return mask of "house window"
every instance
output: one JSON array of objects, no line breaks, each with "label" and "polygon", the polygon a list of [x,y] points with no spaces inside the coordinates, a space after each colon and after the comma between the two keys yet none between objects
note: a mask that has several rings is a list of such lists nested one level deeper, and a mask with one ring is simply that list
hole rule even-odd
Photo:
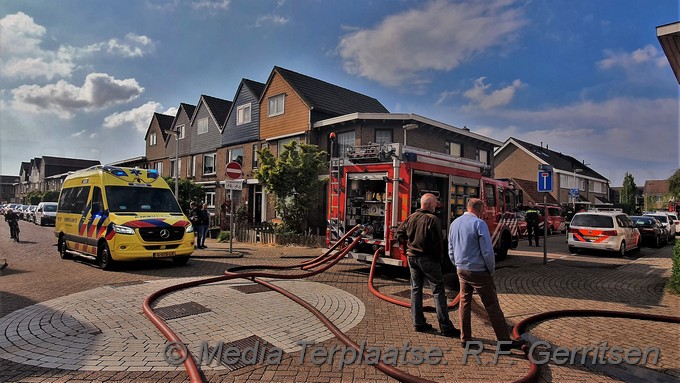
[{"label": "house window", "polygon": [[231,162],[233,161],[237,162],[241,165],[243,165],[244,150],[241,146],[241,148],[237,148],[229,150],[229,153],[227,162]]},{"label": "house window", "polygon": [[296,141],[299,145],[300,141],[300,138],[298,137],[292,137],[294,138],[290,138],[279,140],[277,144],[278,144],[278,149],[277,156],[281,154],[279,153],[282,153],[284,149],[284,146],[288,144],[293,141]]},{"label": "house window", "polygon": [[448,142],[448,151],[449,155],[456,157],[462,157],[463,155],[462,146],[460,143],[452,142]]},{"label": "house window", "polygon": [[285,94],[281,94],[268,98],[268,116],[271,117],[283,114],[284,110]]},{"label": "house window", "polygon": [[379,129],[375,131],[375,138],[374,142],[377,144],[388,144],[393,142],[393,130]]},{"label": "house window", "polygon": [[215,204],[215,192],[211,192],[213,191],[209,192],[206,192],[204,202],[207,203],[208,207],[214,208]]},{"label": "house window", "polygon": [[208,117],[204,117],[204,118],[199,119],[197,125],[197,134],[203,134],[208,132]]},{"label": "house window", "polygon": [[149,145],[151,146],[155,146],[157,143],[157,136],[155,132],[151,134],[149,140]]},{"label": "house window", "polygon": [[162,176],[163,174],[163,163],[161,162],[156,162],[154,167],[158,172],[158,174]]},{"label": "house window", "polygon": [[590,191],[597,193],[605,193],[605,184],[601,182],[593,181],[591,181],[590,186]]},{"label": "house window", "polygon": [[195,176],[196,174],[196,157],[194,154],[191,158],[190,174],[188,175],[196,177]]},{"label": "house window", "polygon": [[489,154],[488,150],[480,149],[478,148],[476,151],[476,158],[477,160],[486,164],[489,164]]},{"label": "house window", "polygon": [[258,146],[257,144],[253,144],[252,147],[252,168],[255,169],[258,167],[258,156],[257,149],[258,151]]},{"label": "house window", "polygon": [[347,148],[355,146],[355,131],[351,131],[337,134],[338,150],[338,157],[343,158],[347,156]]},{"label": "house window", "polygon": [[179,139],[184,139],[185,137],[185,127],[184,125],[180,125],[175,128],[174,131],[178,132],[177,137]]},{"label": "house window", "polygon": [[203,175],[210,175],[215,174],[215,161],[216,155],[217,154],[214,153],[210,154],[205,154],[203,158]]},{"label": "house window", "polygon": [[[177,167],[176,165],[176,161],[174,160],[170,160],[170,175],[171,177],[175,177]],[[177,174],[179,174],[178,172]]]},{"label": "house window", "polygon": [[239,125],[251,122],[251,105],[250,103],[239,106],[237,109],[237,120],[236,124]]}]

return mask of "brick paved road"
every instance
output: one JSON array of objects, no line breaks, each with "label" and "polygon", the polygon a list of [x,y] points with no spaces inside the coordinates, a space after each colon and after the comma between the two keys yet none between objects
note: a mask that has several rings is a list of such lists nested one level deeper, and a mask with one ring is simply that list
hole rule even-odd
[{"label": "brick paved road", "polygon": [[[244,253],[243,259],[225,258],[227,246],[210,242],[187,266],[175,267],[169,262],[138,262],[123,265],[117,272],[103,272],[87,261],[60,260],[53,244],[52,228],[35,226],[21,222],[23,244],[10,242],[5,225],[0,230],[0,259],[7,258],[10,267],[0,272],[0,323],[9,323],[0,329],[0,381],[54,382],[111,381],[187,381],[186,373],[156,361],[137,366],[135,361],[148,357],[150,344],[163,344],[160,334],[140,317],[142,299],[155,286],[171,284],[176,279],[218,276],[229,266],[262,263],[292,264],[319,254],[319,249],[247,246],[236,243],[233,250]],[[511,326],[525,317],[547,310],[577,308],[621,310],[676,315],[680,312],[680,298],[663,293],[663,283],[669,275],[671,247],[648,249],[624,258],[565,253],[560,236],[550,241],[549,264],[542,265],[542,249],[522,246],[501,264],[496,278],[502,305]],[[447,364],[410,366],[402,367],[412,374],[436,381],[512,381],[523,376],[529,366],[520,353],[500,357],[498,365],[491,364],[494,355],[493,336],[482,308],[477,304],[473,318],[473,334],[486,344],[479,364],[473,359],[465,365],[462,361],[463,354],[456,341],[433,334],[413,333],[408,310],[376,299],[366,288],[368,266],[346,259],[331,270],[298,285],[315,291],[317,298],[306,297],[339,323],[345,321],[347,334],[356,341],[383,348],[401,347],[406,340],[413,346],[442,348]],[[625,371],[610,365],[573,366],[551,363],[541,367],[541,381],[677,381],[680,377],[679,327],[674,325],[619,319],[591,318],[562,318],[544,322],[530,329],[532,340],[544,340],[556,347],[596,347],[603,342],[626,349],[659,346],[659,363],[628,367]],[[273,299],[274,293],[258,293],[239,296],[243,300],[215,298],[215,290],[196,288],[165,297],[169,305],[190,301],[219,311],[219,315],[199,314],[170,322],[182,339],[229,342],[236,334],[244,339],[260,333],[256,326],[289,324],[304,315],[295,304],[276,297],[276,307],[263,301],[265,294]],[[371,367],[363,365],[346,366],[341,370],[335,365],[316,365],[308,354],[301,363],[300,352],[288,348],[278,364],[204,369],[209,381],[327,382],[332,381],[378,382],[393,381]],[[75,326],[74,339],[82,340],[110,334],[111,327],[87,318],[114,314],[129,320],[128,332],[119,334],[116,343],[99,343],[97,350],[110,352],[66,370],[69,355],[44,347],[43,361],[27,364],[35,354],[28,352],[23,360],[15,358],[18,345],[33,350],[12,334],[11,317],[25,323],[25,329],[14,331],[33,338],[36,349],[49,344],[58,344],[55,331],[61,326]],[[376,284],[381,291],[401,297],[408,289],[408,273],[384,266],[378,270]],[[335,338],[319,338],[317,345],[328,349],[341,345]],[[127,357],[117,357],[124,344],[138,344],[138,349]],[[121,302],[107,292],[130,292],[129,302]],[[93,365],[105,366],[104,371],[84,371]],[[73,311],[80,314],[78,323],[68,320]],[[108,366],[118,363],[123,371],[107,370]],[[316,328],[315,319],[305,319],[311,328]],[[202,321],[205,316],[213,318],[208,327]],[[256,313],[249,319],[238,316],[249,312]],[[428,321],[436,323],[433,313],[427,313]],[[452,318],[457,325],[457,312],[452,312]]]}]

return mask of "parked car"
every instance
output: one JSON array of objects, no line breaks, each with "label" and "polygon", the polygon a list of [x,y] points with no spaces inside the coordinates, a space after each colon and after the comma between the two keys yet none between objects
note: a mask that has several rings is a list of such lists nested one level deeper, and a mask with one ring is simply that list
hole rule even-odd
[{"label": "parked car", "polygon": [[37,207],[35,218],[35,223],[43,226],[49,224],[54,225],[56,216],[58,202],[40,202]]},{"label": "parked car", "polygon": [[29,205],[25,212],[24,219],[25,220],[29,222],[35,222],[35,212],[37,209],[37,205]]},{"label": "parked car", "polygon": [[25,205],[21,204],[17,207],[16,212],[20,220],[22,220],[24,219],[24,215],[26,212],[27,207],[28,209],[28,205]]},{"label": "parked car", "polygon": [[[547,214],[548,230],[549,235],[555,232],[565,233],[566,229],[566,225],[564,213],[562,207],[552,205],[548,205],[547,210],[548,210]],[[545,208],[542,204],[540,205],[537,204],[536,207],[541,211],[542,215],[545,215]]]},{"label": "parked car", "polygon": [[580,249],[601,250],[613,252],[623,257],[627,251],[639,250],[640,240],[640,232],[626,214],[618,211],[589,211],[576,213],[572,219],[568,233],[567,240],[568,248],[570,252],[575,252]]},{"label": "parked car", "polygon": [[654,213],[647,213],[643,215],[650,216],[654,217],[659,220],[664,227],[668,233],[668,241],[675,240],[676,230],[674,222],[670,217],[667,212],[658,212]]},{"label": "parked car", "polygon": [[680,219],[678,219],[678,217],[677,213],[673,212],[669,212],[668,214],[670,219],[673,221],[675,228],[675,235],[678,236],[680,235]]},{"label": "parked car", "polygon": [[630,218],[639,230],[641,235],[641,243],[645,243],[653,245],[655,247],[660,247],[668,243],[668,236],[667,231],[659,221],[655,217],[647,216],[631,216]]}]

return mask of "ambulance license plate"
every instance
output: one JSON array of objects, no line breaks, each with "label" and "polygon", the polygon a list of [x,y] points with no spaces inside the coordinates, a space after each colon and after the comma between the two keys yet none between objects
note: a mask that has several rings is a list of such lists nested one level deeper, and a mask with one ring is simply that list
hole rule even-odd
[{"label": "ambulance license plate", "polygon": [[176,255],[176,252],[172,251],[168,252],[157,252],[153,253],[153,257],[155,258],[160,257],[172,257]]}]

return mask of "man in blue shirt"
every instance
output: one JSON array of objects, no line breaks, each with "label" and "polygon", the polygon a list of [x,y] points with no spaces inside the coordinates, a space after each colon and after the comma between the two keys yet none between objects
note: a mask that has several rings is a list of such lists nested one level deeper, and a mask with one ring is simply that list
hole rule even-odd
[{"label": "man in blue shirt", "polygon": [[471,325],[471,309],[473,290],[477,292],[487,312],[498,341],[508,341],[498,346],[502,350],[507,351],[513,348],[520,348],[523,343],[518,341],[511,341],[510,336],[504,315],[499,303],[493,277],[495,269],[495,259],[493,247],[487,224],[480,218],[483,211],[483,202],[476,198],[470,198],[467,204],[467,212],[452,222],[449,232],[449,256],[457,269],[460,286],[460,296],[461,346],[465,347],[467,342],[472,340]]},{"label": "man in blue shirt", "polygon": [[407,247],[406,253],[408,257],[411,279],[411,299],[412,319],[416,332],[427,332],[432,330],[432,326],[426,322],[423,312],[423,288],[425,279],[432,288],[441,335],[456,338],[460,336],[460,332],[453,325],[449,317],[441,267],[442,255],[444,248],[444,241],[441,224],[434,212],[437,205],[437,197],[429,192],[421,197],[421,208],[409,216],[400,226],[397,231],[397,238],[406,243]]}]

